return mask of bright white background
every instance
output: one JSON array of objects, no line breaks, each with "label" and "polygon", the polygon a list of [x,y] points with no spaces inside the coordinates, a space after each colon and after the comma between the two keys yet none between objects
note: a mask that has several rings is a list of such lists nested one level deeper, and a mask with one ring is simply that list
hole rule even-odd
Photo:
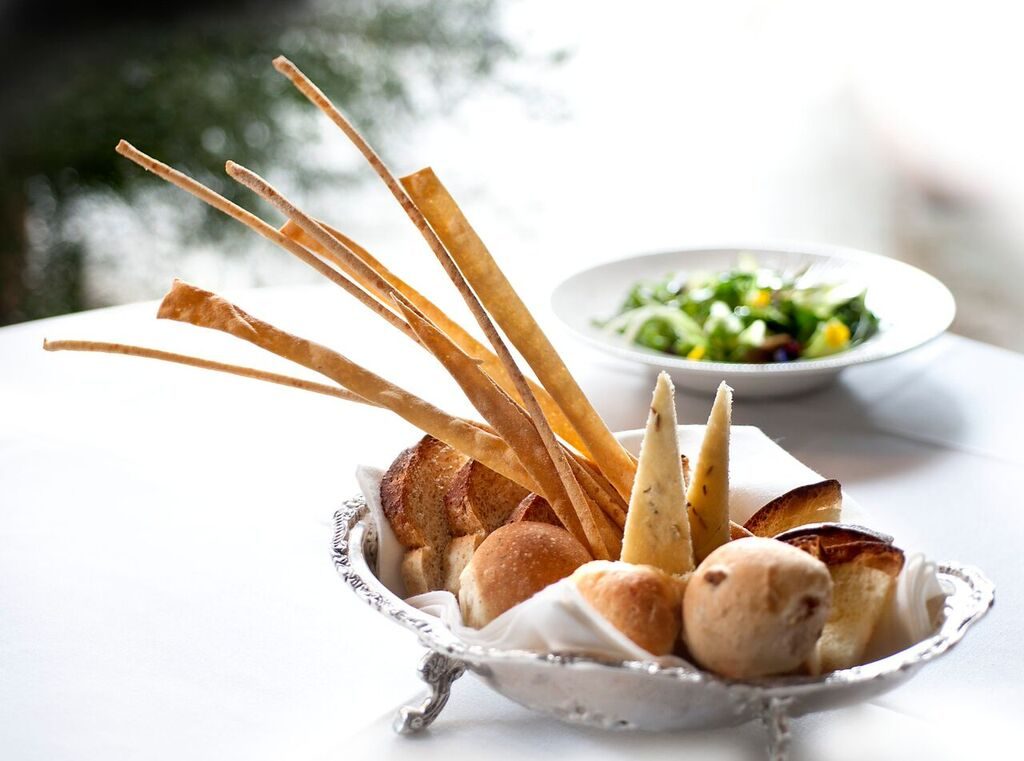
[{"label": "bright white background", "polygon": [[[355,462],[387,463],[416,433],[386,416],[333,401],[129,359],[43,354],[43,336],[135,341],[280,367],[232,340],[152,321],[152,304],[0,330],[0,757],[17,759],[434,758],[613,756],[759,758],[760,728],[691,735],[635,736],[589,732],[538,719],[464,678],[430,738],[396,739],[388,727],[394,707],[417,694],[414,639],[361,606],[334,575],[328,556],[330,515],[354,487]],[[556,97],[536,107],[491,92],[464,104],[451,119],[419,130],[391,158],[401,171],[433,163],[539,315],[557,278],[598,260],[718,238],[803,238],[856,246],[909,258],[947,280],[960,298],[960,329],[1013,346],[1020,275],[1021,121],[1017,8],[996,3],[700,3],[562,4],[524,2],[511,5],[507,22],[537,50],[568,44],[575,54],[544,83]],[[982,566],[997,582],[997,607],[963,645],[896,693],[869,706],[798,722],[795,758],[925,758],[1004,757],[1022,711],[1022,521],[1018,503],[1024,484],[1024,362],[1019,355],[948,337],[909,357],[850,372],[839,387],[805,400],[737,406],[736,422],[758,425],[817,470],[835,476],[907,546]],[[317,288],[240,294],[240,304],[284,327],[329,344],[457,412],[457,392],[443,376],[332,291]],[[383,193],[371,185],[350,196],[324,190],[311,209],[356,235],[390,264],[433,293],[445,288],[436,266]],[[612,428],[638,428],[647,405],[650,379],[576,350],[554,334]],[[212,288],[252,283],[250,268],[198,254],[182,263],[179,274]],[[127,232],[97,215],[94,232],[117,257],[147,256],[148,219]],[[262,284],[300,282],[309,276],[281,254],[254,247],[255,273]],[[681,398],[680,418],[699,423],[707,401]],[[339,137],[324,160],[350,161]]]},{"label": "bright white background", "polygon": [[[993,0],[906,0],[849,3],[832,0],[736,0],[718,3],[635,0],[627,4],[515,0],[503,6],[507,35],[524,51],[521,59],[500,70],[499,84],[474,88],[450,116],[393,125],[387,135],[388,159],[403,173],[432,163],[493,244],[503,243],[508,270],[530,276],[541,261],[552,276],[567,274],[581,261],[596,261],[712,240],[806,240],[862,248],[908,260],[946,281],[962,307],[955,327],[961,333],[1022,352],[1024,345],[1017,323],[1024,262],[1024,102],[1018,95],[1024,52],[1017,39],[1024,17],[1020,4]],[[184,253],[169,248],[167,227],[183,210],[141,208],[134,213],[97,204],[81,220],[92,254],[102,261],[88,286],[90,295],[118,302],[157,297],[175,273],[217,288],[313,282],[314,276],[255,239],[248,255],[223,256],[211,246]],[[283,189],[375,250],[397,256],[417,245],[414,235],[374,182],[355,186]],[[326,165],[364,170],[346,141],[325,123],[323,143],[309,146]],[[542,65],[540,59],[559,49],[569,54],[562,65]]]}]

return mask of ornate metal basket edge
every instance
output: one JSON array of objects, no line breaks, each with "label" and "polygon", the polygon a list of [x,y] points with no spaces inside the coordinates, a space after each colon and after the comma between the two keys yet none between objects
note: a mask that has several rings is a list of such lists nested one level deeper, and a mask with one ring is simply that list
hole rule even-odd
[{"label": "ornate metal basket edge", "polygon": [[957,594],[947,600],[942,622],[937,633],[909,648],[872,663],[818,677],[786,677],[747,682],[731,682],[709,674],[640,661],[609,660],[587,656],[499,650],[465,644],[439,622],[405,603],[376,579],[377,535],[362,495],[351,498],[335,513],[332,557],[337,570],[358,597],[385,616],[416,633],[419,641],[430,650],[420,666],[420,674],[431,690],[421,706],[401,709],[394,725],[398,732],[411,732],[424,728],[439,714],[447,699],[451,683],[467,668],[481,668],[493,661],[532,663],[568,667],[584,664],[593,667],[627,670],[661,678],[718,684],[748,691],[750,699],[762,705],[761,716],[769,732],[771,758],[784,758],[788,742],[787,705],[796,697],[828,688],[835,683],[851,684],[888,677],[916,668],[948,651],[962,639],[968,628],[985,614],[994,601],[994,586],[978,569],[954,563],[939,564],[939,575],[962,582],[969,594]]}]

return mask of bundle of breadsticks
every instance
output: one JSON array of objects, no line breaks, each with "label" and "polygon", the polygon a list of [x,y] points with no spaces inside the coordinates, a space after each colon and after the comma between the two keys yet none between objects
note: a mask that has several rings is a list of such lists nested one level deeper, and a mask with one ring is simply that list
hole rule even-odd
[{"label": "bundle of breadsticks", "polygon": [[[120,154],[265,237],[325,277],[442,364],[483,419],[455,417],[329,348],[286,332],[210,291],[176,280],[160,304],[157,316],[227,333],[325,376],[324,384],[148,347],[85,341],[46,341],[46,350],[98,351],[159,359],[294,387],[388,410],[423,431],[427,438],[398,458],[379,488],[387,519],[403,546],[402,576],[409,593],[445,589],[457,593],[463,618],[481,628],[552,583],[568,577],[590,605],[626,636],[650,653],[688,652],[700,665],[734,678],[853,665],[862,655],[881,614],[860,615],[866,599],[880,612],[891,597],[904,556],[886,540],[850,529],[840,537],[825,527],[782,540],[766,538],[801,524],[838,520],[840,491],[835,481],[817,483],[769,502],[742,528],[729,520],[729,451],[731,391],[720,388],[691,478],[678,449],[673,391],[666,375],[658,379],[639,462],[610,432],[444,185],[429,167],[399,179],[326,95],[283,56],[273,66],[341,130],[395,197],[465,302],[487,343],[481,341],[343,232],[305,212],[253,171],[228,160],[226,174],[271,204],[288,219],[278,228],[122,140],[116,149]],[[518,365],[510,347],[516,348],[535,378]]]}]

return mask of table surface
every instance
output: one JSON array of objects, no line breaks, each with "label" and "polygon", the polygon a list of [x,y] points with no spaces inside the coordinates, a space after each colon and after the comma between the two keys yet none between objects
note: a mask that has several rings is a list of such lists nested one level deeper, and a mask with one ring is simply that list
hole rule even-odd
[{"label": "table surface", "polygon": [[[353,490],[356,463],[386,464],[418,434],[388,413],[290,389],[134,358],[42,352],[43,337],[136,342],[282,370],[284,363],[228,337],[154,319],[154,304],[137,304],[4,328],[0,336],[0,747],[10,759],[181,759],[474,758],[498,748],[506,758],[639,757],[764,758],[763,733],[758,725],[709,732],[654,734],[612,733],[562,725],[494,695],[471,675],[456,683],[449,705],[430,731],[415,739],[395,736],[389,727],[395,708],[422,692],[414,671],[422,652],[413,637],[359,602],[336,577],[328,554],[331,514]],[[1024,595],[1021,591],[1024,532],[1024,357],[949,334],[908,355],[845,371],[837,385],[806,397],[770,402],[736,401],[735,423],[757,425],[817,471],[837,478],[904,547],[980,566],[997,584],[997,606],[958,648],[897,690],[866,705],[799,719],[794,724],[794,759],[905,758],[909,748],[922,758],[1006,757],[1011,728],[1024,712]],[[333,347],[454,412],[469,413],[454,384],[384,325],[370,325],[355,305],[322,286],[232,293],[252,313]],[[652,377],[576,346],[553,326],[539,298],[531,298],[584,388],[614,430],[642,426]],[[704,422],[710,401],[680,394],[680,422]]]}]

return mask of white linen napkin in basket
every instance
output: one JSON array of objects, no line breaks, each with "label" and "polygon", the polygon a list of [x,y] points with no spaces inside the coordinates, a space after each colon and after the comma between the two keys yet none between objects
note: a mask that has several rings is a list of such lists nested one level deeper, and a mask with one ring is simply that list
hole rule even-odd
[{"label": "white linen napkin in basket", "polygon": [[[480,630],[464,627],[456,598],[449,592],[432,592],[407,599],[408,604],[438,618],[466,643],[498,649],[581,654],[614,659],[648,660],[667,665],[689,666],[675,655],[658,658],[643,650],[605,621],[582,597],[568,580],[562,580],[508,611]],[[788,453],[757,428],[749,426],[733,426],[730,443],[730,517],[741,524],[768,501],[796,487],[822,480],[821,476]],[[922,639],[934,631],[936,606],[928,602],[944,594],[935,575],[935,566],[919,554],[909,552],[889,608],[869,649],[874,658],[890,654]],[[380,500],[381,469],[361,465],[355,473],[378,530],[378,576],[383,584],[402,598],[405,594],[400,568],[404,551],[384,515]],[[689,455],[694,465],[705,426],[690,425],[679,428],[680,451]],[[865,511],[845,494],[841,521],[871,526]]]}]

